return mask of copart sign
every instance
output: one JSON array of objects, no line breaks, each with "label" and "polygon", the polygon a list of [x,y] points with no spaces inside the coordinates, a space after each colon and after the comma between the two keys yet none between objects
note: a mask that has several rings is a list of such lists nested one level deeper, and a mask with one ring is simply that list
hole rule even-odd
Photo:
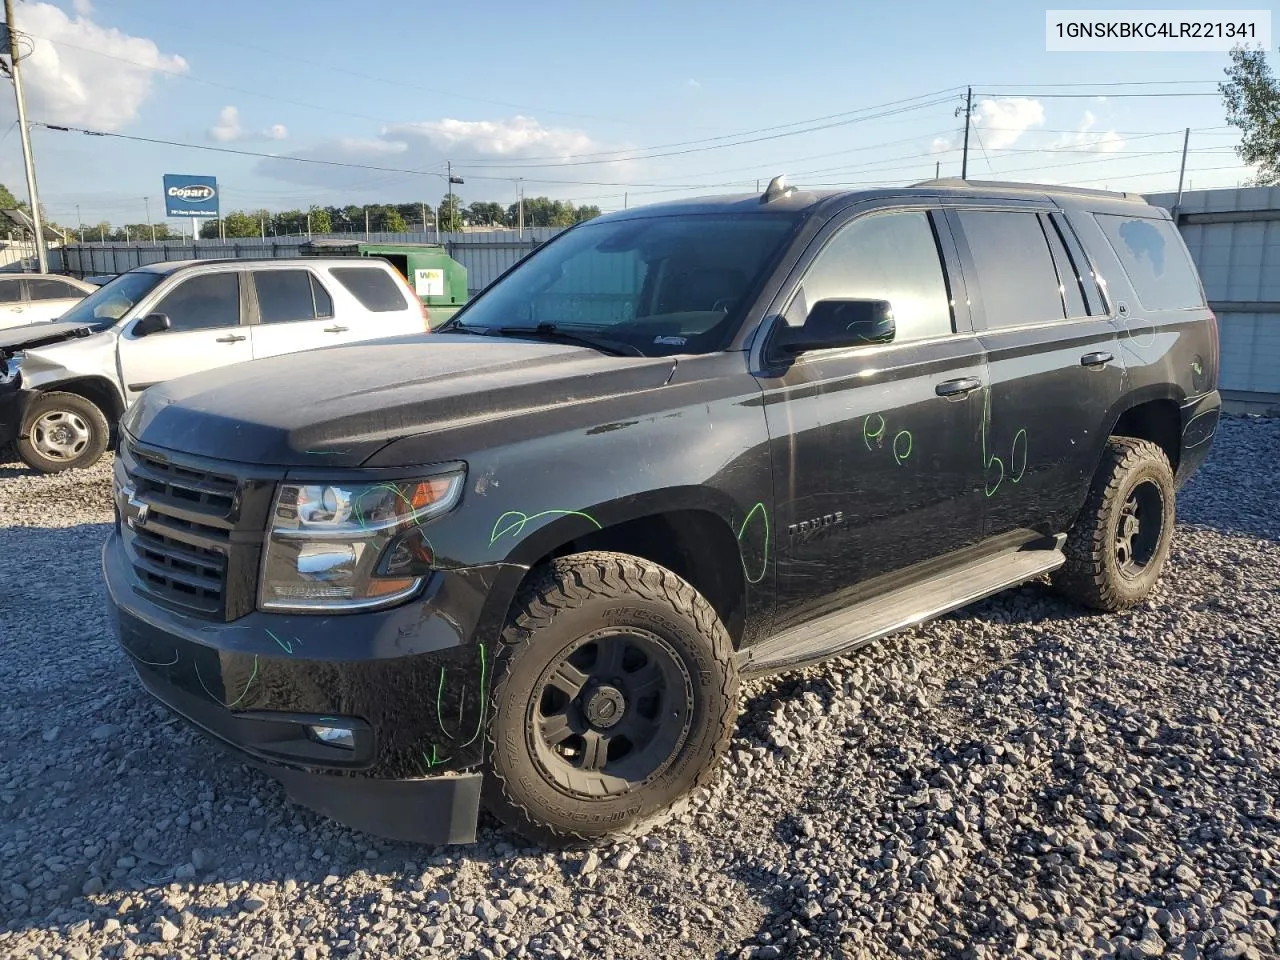
[{"label": "copart sign", "polygon": [[219,195],[215,176],[208,176],[167,174],[163,176],[166,217],[207,217],[216,218],[219,214]]}]

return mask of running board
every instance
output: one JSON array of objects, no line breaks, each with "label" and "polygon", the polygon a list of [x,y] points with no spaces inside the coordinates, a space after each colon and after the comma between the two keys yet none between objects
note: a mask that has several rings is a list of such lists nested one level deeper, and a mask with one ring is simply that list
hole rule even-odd
[{"label": "running board", "polygon": [[1058,537],[1054,546],[1046,549],[1020,549],[998,554],[987,559],[905,586],[787,630],[737,654],[738,669],[746,676],[776,673],[808,665],[850,651],[879,638],[959,608],[1061,567],[1066,559],[1059,546],[1065,538]]}]

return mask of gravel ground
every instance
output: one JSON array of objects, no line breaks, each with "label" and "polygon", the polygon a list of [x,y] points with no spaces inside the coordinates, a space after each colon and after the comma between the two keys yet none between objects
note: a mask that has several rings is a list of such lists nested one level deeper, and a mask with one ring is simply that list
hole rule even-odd
[{"label": "gravel ground", "polygon": [[98,550],[108,528],[108,467],[52,478],[30,476],[18,464],[0,466],[0,727],[9,736],[0,784],[0,957],[91,957],[714,957],[1276,956],[1280,879],[1280,678],[1276,642],[1280,613],[1280,420],[1225,419],[1211,460],[1180,498],[1181,527],[1160,593],[1144,608],[1121,616],[1086,615],[1032,584],[850,656],[790,677],[749,683],[725,774],[680,817],[637,841],[590,851],[548,852],[489,822],[471,847],[426,849],[372,840],[289,804],[278,786],[171,719],[141,692],[108,630],[97,572]]}]

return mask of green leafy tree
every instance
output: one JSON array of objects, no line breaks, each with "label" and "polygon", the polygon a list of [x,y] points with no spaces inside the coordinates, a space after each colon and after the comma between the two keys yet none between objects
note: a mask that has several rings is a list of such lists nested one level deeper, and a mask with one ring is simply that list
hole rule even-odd
[{"label": "green leafy tree", "polygon": [[312,205],[309,210],[310,220],[310,228],[312,233],[323,234],[333,232],[333,227],[330,213],[328,208]]},{"label": "green leafy tree", "polygon": [[439,208],[438,221],[440,229],[446,231],[460,229],[464,223],[460,199],[456,194],[449,192],[442,198]]},{"label": "green leafy tree", "polygon": [[278,212],[271,217],[271,230],[275,235],[294,236],[304,236],[307,231],[307,214],[299,209]]},{"label": "green leafy tree", "polygon": [[1259,185],[1280,185],[1280,84],[1273,75],[1262,50],[1237,47],[1230,52],[1231,66],[1224,70],[1230,81],[1219,85],[1226,109],[1228,123],[1242,131],[1241,143],[1236,149],[1238,155],[1245,163],[1259,167],[1252,181]]},{"label": "green leafy tree", "polygon": [[582,222],[600,216],[602,211],[597,205],[584,205],[577,208],[575,212],[575,222]]},{"label": "green leafy tree", "polygon": [[4,184],[0,184],[0,209],[14,209],[21,206],[25,207]]},{"label": "green leafy tree", "polygon": [[474,226],[502,226],[505,222],[505,211],[501,204],[494,202],[477,201],[470,204],[465,213],[467,221]]}]

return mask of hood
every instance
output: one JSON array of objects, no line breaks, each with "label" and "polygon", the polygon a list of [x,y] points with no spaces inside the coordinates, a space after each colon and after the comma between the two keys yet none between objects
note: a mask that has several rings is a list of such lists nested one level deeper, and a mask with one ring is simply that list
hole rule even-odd
[{"label": "hood", "polygon": [[94,332],[93,328],[83,323],[56,321],[46,321],[0,330],[0,355],[10,355],[16,351],[40,347],[71,339],[89,336]]},{"label": "hood", "polygon": [[357,466],[390,441],[474,422],[662,386],[677,363],[673,358],[614,357],[576,346],[462,335],[424,334],[313,350],[228,366],[162,383],[147,389],[125,414],[125,427],[132,436],[150,445],[220,459],[267,465],[298,466]]}]

